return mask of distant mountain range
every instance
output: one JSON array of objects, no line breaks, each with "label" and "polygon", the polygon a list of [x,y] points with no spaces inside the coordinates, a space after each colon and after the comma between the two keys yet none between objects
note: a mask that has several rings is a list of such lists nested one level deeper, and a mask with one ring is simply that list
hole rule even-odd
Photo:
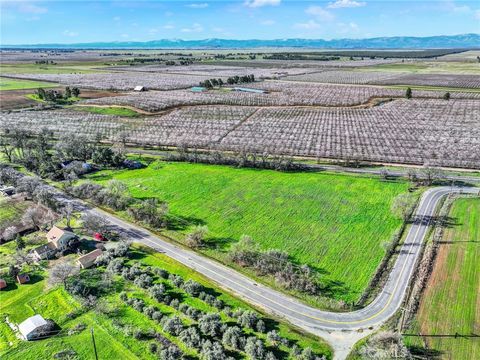
[{"label": "distant mountain range", "polygon": [[362,39],[336,39],[332,40],[314,39],[284,39],[262,40],[257,39],[243,40],[217,39],[217,38],[198,40],[165,39],[142,42],[105,42],[58,44],[35,44],[13,45],[0,45],[3,48],[51,48],[74,49],[134,49],[236,49],[273,47],[294,48],[317,48],[340,49],[386,49],[455,48],[480,48],[480,34],[471,34],[423,37],[408,37],[404,36],[392,37],[382,37]]}]

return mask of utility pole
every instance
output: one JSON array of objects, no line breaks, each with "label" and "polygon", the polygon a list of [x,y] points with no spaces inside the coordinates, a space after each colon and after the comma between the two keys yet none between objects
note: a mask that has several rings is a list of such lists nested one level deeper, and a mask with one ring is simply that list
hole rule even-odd
[{"label": "utility pole", "polygon": [[94,330],[92,326],[91,331],[91,333],[93,345],[95,355],[95,359],[98,360],[98,358],[96,346],[94,336]]}]

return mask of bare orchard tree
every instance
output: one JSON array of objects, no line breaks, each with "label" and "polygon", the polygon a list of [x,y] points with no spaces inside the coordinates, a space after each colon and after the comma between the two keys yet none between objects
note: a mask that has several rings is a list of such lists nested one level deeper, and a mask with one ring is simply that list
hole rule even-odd
[{"label": "bare orchard tree", "polygon": [[40,205],[36,205],[29,207],[25,212],[22,217],[22,223],[26,226],[33,226],[36,230],[40,229],[40,225],[42,224],[42,221],[44,213],[44,209],[42,209]]},{"label": "bare orchard tree", "polygon": [[74,216],[74,208],[72,203],[71,202],[67,202],[66,205],[61,208],[60,212],[66,222],[66,226],[69,228],[71,228],[71,221]]},{"label": "bare orchard tree", "polygon": [[389,331],[383,331],[371,337],[364,346],[361,347],[358,352],[362,358],[371,359],[409,359],[413,359],[411,354],[403,342],[402,336],[400,334]]},{"label": "bare orchard tree", "polygon": [[82,226],[87,232],[94,233],[96,232],[101,233],[106,231],[108,226],[108,224],[107,220],[103,217],[98,216],[90,213],[87,213],[82,216]]},{"label": "bare orchard tree", "polygon": [[441,170],[438,168],[426,165],[423,169],[422,168],[421,174],[425,181],[426,185],[430,186],[431,185],[437,180],[441,180],[444,176]]},{"label": "bare orchard tree", "polygon": [[412,168],[410,168],[409,170],[408,168],[407,174],[408,180],[413,183],[417,182],[418,178],[418,175],[416,170]]},{"label": "bare orchard tree", "polygon": [[59,204],[55,197],[55,193],[52,188],[46,185],[41,185],[43,186],[38,186],[35,190],[33,195],[35,199],[38,203],[43,205],[55,211],[56,211],[59,205]]},{"label": "bare orchard tree", "polygon": [[50,285],[54,285],[63,284],[65,288],[67,285],[67,279],[72,276],[78,273],[79,269],[78,267],[69,262],[64,262],[56,265],[52,267],[49,271],[49,278],[48,280]]},{"label": "bare orchard tree", "polygon": [[8,226],[3,232],[2,236],[5,241],[8,241],[13,240],[18,232],[18,229],[14,226]]},{"label": "bare orchard tree", "polygon": [[24,177],[19,179],[17,183],[17,192],[22,192],[26,193],[28,197],[33,197],[34,194],[37,188],[38,187],[42,184],[41,179],[37,177],[26,176]]}]

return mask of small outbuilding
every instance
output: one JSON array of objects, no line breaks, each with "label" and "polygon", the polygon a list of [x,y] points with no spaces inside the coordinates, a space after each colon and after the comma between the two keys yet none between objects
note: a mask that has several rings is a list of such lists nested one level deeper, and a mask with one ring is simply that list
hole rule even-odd
[{"label": "small outbuilding", "polygon": [[144,165],[139,161],[127,159],[126,158],[123,162],[123,164],[126,168],[131,169],[140,169],[144,167]]},{"label": "small outbuilding", "polygon": [[7,287],[8,286],[6,281],[4,279],[0,279],[0,290],[1,290]]},{"label": "small outbuilding", "polygon": [[77,239],[76,235],[72,232],[65,230],[59,228],[55,226],[54,225],[47,234],[47,241],[52,242],[56,249],[61,250],[65,250],[68,246],[70,242],[71,241]]},{"label": "small outbuilding", "polygon": [[18,274],[16,278],[18,283],[20,284],[24,284],[28,282],[30,282],[30,278],[28,274],[24,273],[20,274]]},{"label": "small outbuilding", "polygon": [[18,329],[20,333],[25,340],[33,340],[37,338],[42,336],[42,332],[47,332],[50,330],[51,326],[41,315],[37,314],[27,319],[18,325]]},{"label": "small outbuilding", "polygon": [[191,90],[193,92],[199,93],[200,92],[204,92],[208,90],[204,87],[196,86],[194,87],[192,87]]},{"label": "small outbuilding", "polygon": [[104,252],[100,249],[96,249],[78,258],[78,260],[77,260],[79,264],[81,269],[85,269],[91,267],[95,262],[95,260]]},{"label": "small outbuilding", "polygon": [[143,86],[138,85],[140,86],[135,86],[134,89],[134,91],[139,92],[143,92],[148,90]]}]

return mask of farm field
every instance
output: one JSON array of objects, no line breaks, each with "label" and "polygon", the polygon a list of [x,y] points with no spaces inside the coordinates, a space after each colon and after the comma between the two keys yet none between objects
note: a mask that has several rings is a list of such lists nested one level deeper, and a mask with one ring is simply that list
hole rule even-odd
[{"label": "farm field", "polygon": [[[442,359],[474,359],[480,357],[480,343],[476,337],[466,337],[478,333],[480,328],[480,273],[478,265],[478,259],[480,255],[480,199],[457,199],[453,205],[450,216],[457,224],[447,229],[441,241],[433,271],[421,300],[415,324],[408,332],[424,334],[423,338],[407,337],[408,344],[425,348]],[[435,337],[435,335],[446,335],[443,337]]]},{"label": "farm field", "polygon": [[137,117],[141,115],[137,112],[128,108],[115,106],[106,107],[84,106],[72,106],[71,110],[91,113],[105,115],[109,115],[127,117]]},{"label": "farm field", "polygon": [[[265,81],[248,85],[251,87],[269,91],[271,93],[265,94],[229,91],[229,89],[211,90],[201,93],[194,93],[189,90],[151,91],[141,94],[129,92],[110,97],[85,101],[85,104],[104,105],[131,106],[145,111],[154,112],[177,107],[192,105],[219,105],[242,106],[310,106],[337,107],[370,106],[369,101],[376,98],[397,98],[404,97],[405,89],[401,88],[397,89],[392,87],[355,86],[290,82]],[[446,93],[439,88],[433,88],[431,92],[427,87],[414,92],[415,98],[442,98]],[[462,98],[469,99],[480,99],[480,91],[472,90],[457,89],[450,94],[452,99]]]},{"label": "farm field", "polygon": [[480,88],[480,75],[474,75],[470,74],[466,75],[454,74],[421,74],[415,73],[411,74],[402,72],[352,71],[340,70],[342,71],[328,71],[312,74],[292,76],[286,77],[285,80],[323,83],[373,85],[400,85],[427,86],[451,88],[476,89]]},{"label": "farm field", "polygon": [[[93,64],[91,65],[83,63],[57,64],[48,64],[16,63],[2,63],[2,75],[7,75],[15,77],[17,76],[23,76],[23,74],[76,74],[99,73],[101,66],[100,64]],[[5,60],[4,55],[2,55],[2,60]]]},{"label": "farm field", "polygon": [[333,108],[279,107],[214,106],[183,107],[163,114],[141,118],[113,116],[67,110],[32,111],[20,113],[0,112],[0,127],[17,127],[35,131],[45,127],[59,135],[63,133],[64,129],[93,138],[98,133],[109,139],[113,139],[121,132],[127,132],[129,141],[139,145],[195,146],[221,150],[243,150],[320,158],[344,159],[352,158],[368,161],[385,162],[472,168],[479,168],[480,146],[477,140],[480,136],[478,100],[461,100],[399,99],[371,108]]},{"label": "farm field", "polygon": [[33,80],[40,80],[56,82],[69,86],[88,88],[92,89],[109,90],[113,89],[126,91],[134,89],[139,84],[141,84],[149,89],[160,90],[169,90],[186,88],[197,85],[202,81],[209,79],[211,76],[199,75],[185,75],[173,74],[130,72],[119,72],[115,73],[100,72],[96,73],[64,73],[16,74],[14,76],[19,78]]},{"label": "farm field", "polygon": [[480,71],[476,57],[478,55],[478,51],[468,51],[462,53],[446,55],[440,58],[436,61],[406,62],[401,62],[375,65],[370,67],[365,67],[358,69],[362,71],[378,71],[401,72],[405,72],[423,74],[468,74],[479,75]]},{"label": "farm field", "polygon": [[[73,296],[62,287],[47,287],[48,273],[38,269],[32,277],[33,281],[29,284],[16,286],[0,293],[0,312],[3,316],[8,315],[10,321],[17,323],[37,313],[55,321],[61,330],[58,335],[40,341],[22,342],[14,336],[10,328],[2,321],[0,325],[0,354],[3,359],[21,359],[31,360],[38,359],[38,355],[42,353],[43,358],[51,358],[61,352],[73,352],[77,358],[82,360],[91,359],[94,351],[91,339],[90,328],[94,330],[96,345],[99,359],[157,359],[149,350],[149,345],[156,340],[146,337],[134,338],[133,331],[139,329],[145,334],[153,330],[166,341],[175,344],[191,359],[198,359],[198,353],[181,342],[178,337],[173,336],[162,330],[160,324],[121,300],[120,292],[125,291],[132,297],[144,300],[148,305],[152,305],[159,309],[164,316],[180,316],[184,326],[194,326],[195,322],[175,308],[156,301],[148,296],[148,292],[119,276],[115,276],[113,280],[116,286],[111,287],[101,296],[103,306],[96,309],[84,308],[78,298]],[[171,273],[196,281],[217,295],[219,300],[233,309],[255,310],[243,302],[220,290],[203,277],[161,254],[154,254],[143,248],[135,246],[131,253],[131,259],[126,263],[130,266],[137,263],[143,266],[151,266],[166,269]],[[315,353],[331,357],[331,350],[321,339],[302,333],[284,324],[269,318],[269,326],[275,328],[282,337],[302,348],[311,347]],[[169,285],[168,295],[172,296],[181,296],[182,302],[205,312],[211,312],[214,308],[198,299]],[[89,276],[91,280],[100,277],[105,270],[85,270],[82,276]],[[276,352],[280,359],[290,359],[288,346],[280,346]],[[247,330],[250,335],[257,335],[256,332]],[[160,279],[157,283],[170,283]],[[266,334],[258,334],[263,340]],[[13,342],[12,348],[7,344]]]},{"label": "farm field", "polygon": [[[209,228],[208,247],[202,251],[224,262],[228,261],[226,250],[244,234],[251,236],[264,249],[279,249],[287,251],[296,262],[308,264],[323,274],[321,278],[328,283],[334,284],[332,296],[338,300],[351,301],[358,299],[385,253],[382,243],[389,241],[401,224],[401,220],[394,217],[390,210],[393,199],[409,187],[405,182],[385,182],[372,178],[316,173],[283,173],[267,170],[238,169],[222,166],[155,162],[145,169],[126,171],[104,171],[91,175],[89,179],[103,183],[115,178],[125,183],[134,197],[143,198],[155,197],[169,204],[170,213],[187,225],[185,229],[164,233],[182,242],[185,234],[194,223],[206,224]],[[308,301],[321,304],[318,298],[304,298]]]},{"label": "farm field", "polygon": [[11,78],[0,77],[0,91],[16,90],[29,89],[35,89],[41,87],[45,88],[46,87],[54,87],[58,84],[47,82],[43,82],[24,80],[13,79]]}]

